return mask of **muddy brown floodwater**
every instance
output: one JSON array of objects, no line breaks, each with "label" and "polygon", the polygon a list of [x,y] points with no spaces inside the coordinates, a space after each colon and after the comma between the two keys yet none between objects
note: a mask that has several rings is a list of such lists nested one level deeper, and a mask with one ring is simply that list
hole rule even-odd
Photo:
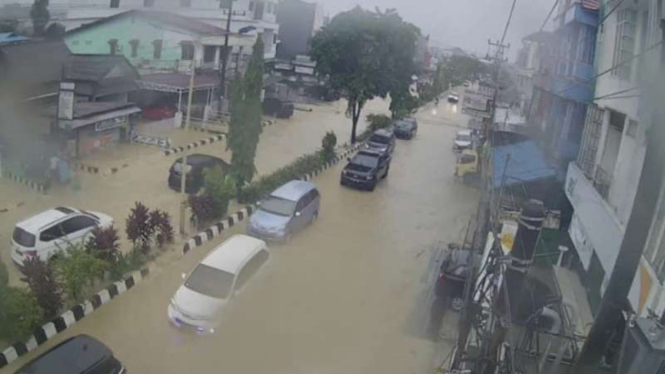
[{"label": "muddy brown floodwater", "polygon": [[[442,102],[434,114],[430,106],[419,113],[421,121],[418,135],[411,141],[398,141],[389,175],[372,193],[353,190],[339,186],[341,164],[313,179],[321,191],[322,203],[319,219],[285,245],[271,245],[272,256],[262,273],[230,303],[221,325],[213,335],[201,336],[177,329],[168,320],[165,307],[181,282],[181,273],[188,271],[212,249],[231,234],[244,232],[244,222],[223,237],[194,250],[183,258],[156,271],[149,279],[84,319],[59,336],[0,372],[10,373],[28,360],[69,336],[86,332],[110,346],[131,373],[153,374],[225,372],[239,374],[273,373],[284,374],[394,373],[398,374],[425,373],[431,369],[436,343],[425,331],[430,322],[432,274],[437,268],[432,262],[447,242],[461,239],[466,225],[475,211],[479,194],[453,178],[454,155],[451,150],[452,138],[465,119],[452,111],[452,107]],[[443,325],[443,330],[456,327]]]}]

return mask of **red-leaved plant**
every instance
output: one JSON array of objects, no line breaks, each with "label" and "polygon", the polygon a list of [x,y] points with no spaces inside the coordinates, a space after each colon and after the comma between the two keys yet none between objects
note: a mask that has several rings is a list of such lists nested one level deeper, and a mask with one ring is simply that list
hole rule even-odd
[{"label": "red-leaved plant", "polygon": [[101,259],[110,263],[114,263],[118,260],[119,239],[117,230],[112,226],[106,228],[98,227],[92,230],[92,235],[85,244],[85,249],[90,253]]},{"label": "red-leaved plant", "polygon": [[154,227],[150,222],[150,216],[148,208],[140,202],[136,202],[135,205],[126,221],[126,233],[129,240],[133,242],[134,248],[138,249],[146,253],[150,248],[154,231]]},{"label": "red-leaved plant", "polygon": [[37,257],[30,257],[23,261],[24,266],[23,270],[25,277],[20,279],[28,284],[30,291],[43,311],[44,318],[48,319],[56,316],[63,304],[61,290],[51,267]]}]

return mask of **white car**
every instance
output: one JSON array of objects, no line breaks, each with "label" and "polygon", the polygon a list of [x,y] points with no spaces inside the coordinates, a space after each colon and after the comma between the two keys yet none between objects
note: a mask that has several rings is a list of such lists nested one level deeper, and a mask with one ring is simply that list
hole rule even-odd
[{"label": "white car", "polygon": [[270,256],[265,241],[245,235],[234,235],[210,252],[191,272],[188,276],[183,274],[184,282],[178,289],[172,298],[167,311],[170,320],[178,327],[185,325],[189,326],[199,333],[213,333],[215,328],[220,323],[222,312],[230,299],[245,288],[249,281],[256,276],[259,271],[268,260]]},{"label": "white car", "polygon": [[98,226],[109,227],[114,223],[112,217],[101,213],[86,211],[68,207],[57,207],[38,214],[16,224],[11,241],[11,259],[20,268],[28,257],[37,257],[43,261],[47,261],[55,255],[65,250],[71,245],[77,245],[85,242],[94,228]]},{"label": "white car", "polygon": [[453,144],[453,150],[457,151],[461,151],[463,150],[472,148],[473,141],[472,136],[472,130],[463,130],[457,132],[456,137]]},{"label": "white car", "polygon": [[448,102],[453,103],[458,103],[459,101],[459,95],[456,93],[455,92],[451,92],[448,96],[447,98]]}]

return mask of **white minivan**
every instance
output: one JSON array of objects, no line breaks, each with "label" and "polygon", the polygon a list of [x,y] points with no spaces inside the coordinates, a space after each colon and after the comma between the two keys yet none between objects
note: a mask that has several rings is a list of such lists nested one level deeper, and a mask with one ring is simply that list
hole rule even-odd
[{"label": "white minivan", "polygon": [[187,275],[183,274],[184,282],[178,289],[172,298],[167,311],[170,321],[179,328],[184,325],[189,326],[199,333],[212,333],[220,321],[224,308],[232,297],[244,289],[251,279],[254,278],[270,257],[266,243],[262,240],[239,234],[231,237],[217,247]]},{"label": "white minivan", "polygon": [[56,207],[33,216],[16,224],[11,241],[11,257],[13,262],[21,268],[25,259],[32,257],[37,257],[43,261],[47,261],[55,255],[66,249],[71,245],[77,245],[82,243],[88,238],[91,231],[97,226],[108,227],[114,223],[112,217],[101,213],[86,211],[68,207]]}]

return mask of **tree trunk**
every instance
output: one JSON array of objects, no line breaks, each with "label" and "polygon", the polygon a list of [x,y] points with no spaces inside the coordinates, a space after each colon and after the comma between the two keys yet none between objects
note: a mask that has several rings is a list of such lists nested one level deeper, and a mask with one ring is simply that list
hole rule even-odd
[{"label": "tree trunk", "polygon": [[351,143],[352,145],[356,143],[356,133],[357,125],[362,107],[358,102],[355,102],[351,108],[352,120],[352,124]]}]

